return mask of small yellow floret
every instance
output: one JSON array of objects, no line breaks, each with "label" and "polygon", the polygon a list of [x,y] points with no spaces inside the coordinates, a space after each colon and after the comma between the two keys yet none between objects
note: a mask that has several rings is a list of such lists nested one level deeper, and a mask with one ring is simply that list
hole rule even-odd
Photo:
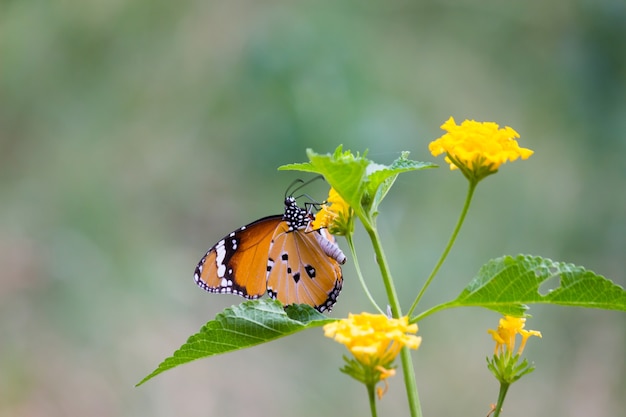
[{"label": "small yellow floret", "polygon": [[494,354],[501,354],[503,353],[512,354],[515,348],[515,343],[516,335],[520,334],[522,338],[517,354],[519,355],[523,352],[527,339],[532,336],[543,337],[539,331],[531,330],[524,330],[526,319],[509,316],[505,316],[500,319],[498,328],[496,330],[490,329],[488,331],[492,336],[496,344],[494,351]]},{"label": "small yellow floret", "polygon": [[329,195],[327,201],[330,204],[323,204],[321,209],[316,215],[311,225],[314,231],[326,227],[331,234],[344,235],[349,233],[349,222],[352,212],[350,207],[336,191],[334,188],[330,188]]}]

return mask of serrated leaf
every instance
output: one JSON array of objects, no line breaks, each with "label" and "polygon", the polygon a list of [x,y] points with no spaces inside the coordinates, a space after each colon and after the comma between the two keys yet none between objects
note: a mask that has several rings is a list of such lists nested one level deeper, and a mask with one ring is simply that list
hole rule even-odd
[{"label": "serrated leaf", "polygon": [[507,315],[522,316],[527,309],[527,304],[534,304],[538,303],[626,311],[626,291],[622,287],[599,275],[582,267],[538,257],[519,255],[515,257],[507,256],[492,260],[483,266],[476,276],[454,301],[446,303],[446,307],[475,306],[487,308]]},{"label": "serrated leaf", "polygon": [[292,305],[285,308],[279,301],[265,299],[245,302],[239,305],[227,308],[217,315],[214,320],[210,321],[203,326],[199,332],[193,335],[170,357],[164,360],[154,371],[139,382],[138,386],[157,375],[174,367],[199,359],[242,349],[264,343],[310,328],[321,326],[335,320],[325,316],[308,305]]},{"label": "serrated leaf", "polygon": [[409,152],[403,152],[400,157],[394,161],[388,166],[372,163],[368,165],[366,173],[366,186],[365,193],[373,197],[365,209],[369,212],[374,214],[377,210],[379,205],[386,195],[400,173],[424,169],[437,167],[437,165],[430,163],[414,161],[408,159]]},{"label": "serrated leaf", "polygon": [[328,154],[317,154],[312,149],[307,149],[308,163],[302,163],[285,165],[278,168],[280,170],[294,170],[317,173],[323,175],[326,180],[350,206],[356,209],[360,207],[360,202],[363,191],[363,182],[367,165],[370,164],[368,160],[361,156],[352,154],[348,151],[344,152],[340,144],[332,155]]},{"label": "serrated leaf", "polygon": [[398,174],[404,172],[436,167],[437,165],[429,163],[408,160],[408,152],[405,152],[389,166],[375,163],[358,154],[354,155],[349,151],[344,152],[341,144],[333,154],[317,154],[310,149],[306,150],[310,162],[285,165],[278,168],[281,170],[295,170],[318,173],[324,176],[326,180],[352,208],[356,211],[357,215],[364,215],[369,218],[374,212],[393,184]]}]

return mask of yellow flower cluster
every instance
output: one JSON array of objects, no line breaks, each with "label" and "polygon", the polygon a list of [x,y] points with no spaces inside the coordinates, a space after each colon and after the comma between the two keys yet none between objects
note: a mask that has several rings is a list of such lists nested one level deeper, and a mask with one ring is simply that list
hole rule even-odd
[{"label": "yellow flower cluster", "polygon": [[519,158],[527,159],[534,153],[531,149],[520,148],[516,140],[520,136],[515,130],[507,126],[501,129],[498,124],[491,122],[479,122],[472,120],[465,120],[458,126],[451,116],[441,127],[447,133],[429,144],[429,149],[434,157],[446,152],[445,161],[450,164],[451,169],[461,169],[465,176],[480,179],[498,170],[501,165],[508,161],[514,161]]},{"label": "yellow flower cluster", "polygon": [[345,345],[359,363],[374,368],[381,365],[386,370],[399,353],[402,347],[406,346],[412,349],[417,349],[421,343],[422,338],[408,333],[416,333],[418,329],[417,324],[409,324],[407,316],[397,319],[393,319],[381,314],[364,313],[358,314],[350,314],[348,318],[337,321],[324,325],[325,337],[333,338],[338,342]]},{"label": "yellow flower cluster", "polygon": [[494,351],[494,354],[502,354],[506,352],[509,356],[512,354],[515,348],[516,335],[520,334],[522,338],[517,354],[520,355],[523,351],[528,338],[532,336],[543,337],[539,331],[531,330],[524,330],[526,319],[509,316],[503,316],[505,317],[500,319],[498,328],[496,330],[490,329],[488,331],[492,336],[496,344]]},{"label": "yellow flower cluster", "polygon": [[316,214],[315,219],[311,224],[311,227],[315,230],[323,228],[328,228],[329,233],[336,235],[344,235],[351,232],[350,227],[351,208],[336,191],[334,188],[330,188],[329,195],[327,201],[328,204],[323,204],[321,210]]}]

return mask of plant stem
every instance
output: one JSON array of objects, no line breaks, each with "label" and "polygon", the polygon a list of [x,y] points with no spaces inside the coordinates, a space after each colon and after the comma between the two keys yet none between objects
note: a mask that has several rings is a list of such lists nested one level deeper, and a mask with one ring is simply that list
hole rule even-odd
[{"label": "plant stem", "polygon": [[376,227],[366,219],[362,219],[362,222],[371,240],[382,277],[390,308],[391,308],[392,317],[397,318],[401,317],[401,310],[399,300],[397,294],[385,255],[383,251],[379,236]]},{"label": "plant stem", "polygon": [[469,208],[477,183],[474,181],[470,181],[468,190],[463,208],[453,232],[446,247],[437,263],[415,299],[409,310],[408,315],[411,316],[425,292],[431,283],[447,257],[455,241],[463,223]]},{"label": "plant stem", "polygon": [[371,294],[366,284],[363,276],[361,271],[353,241],[351,233],[345,236],[345,237],[349,246],[352,256],[357,274],[360,282],[368,298],[377,311],[381,314],[385,314],[385,312],[380,308]]},{"label": "plant stem", "polygon": [[411,323],[417,323],[421,320],[437,312],[442,310],[451,308],[456,306],[454,301],[451,301],[434,306],[423,312],[417,315],[410,318],[409,321]]},{"label": "plant stem", "polygon": [[506,383],[501,383],[496,408],[494,412],[493,417],[499,417],[502,407],[505,398],[510,384]]},{"label": "plant stem", "polygon": [[[384,252],[382,248],[381,242],[375,226],[368,218],[360,218],[371,240],[376,255],[376,259],[380,269],[392,314],[393,318],[401,318],[402,314],[398,297]],[[406,391],[408,399],[410,412],[412,417],[421,417],[422,415],[413,366],[412,359],[409,349],[406,346],[401,349],[401,359]]]},{"label": "plant stem", "polygon": [[409,405],[410,412],[412,417],[421,417],[422,415],[420,402],[417,387],[411,354],[408,347],[404,346],[400,353],[405,384]]},{"label": "plant stem", "polygon": [[375,385],[377,384],[366,384],[370,406],[371,413],[372,417],[377,417],[376,401],[375,390]]}]

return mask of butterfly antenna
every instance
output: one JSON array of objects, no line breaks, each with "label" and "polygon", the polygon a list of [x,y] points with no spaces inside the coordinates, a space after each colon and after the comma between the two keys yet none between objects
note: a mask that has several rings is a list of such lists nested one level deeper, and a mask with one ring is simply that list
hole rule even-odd
[{"label": "butterfly antenna", "polygon": [[[300,179],[296,179],[288,186],[285,192],[284,199],[286,199],[288,195],[289,196],[293,195],[293,193],[303,186],[304,180]],[[289,191],[292,190],[292,189],[296,184],[301,184],[292,191]]]},{"label": "butterfly antenna", "polygon": [[[286,190],[285,195],[285,199],[288,195],[293,196],[297,191],[305,187],[311,183],[320,179],[323,179],[323,175],[318,175],[307,181],[300,179],[295,180],[290,184]],[[303,197],[301,196],[306,196],[306,194],[303,194],[295,198]]]}]

